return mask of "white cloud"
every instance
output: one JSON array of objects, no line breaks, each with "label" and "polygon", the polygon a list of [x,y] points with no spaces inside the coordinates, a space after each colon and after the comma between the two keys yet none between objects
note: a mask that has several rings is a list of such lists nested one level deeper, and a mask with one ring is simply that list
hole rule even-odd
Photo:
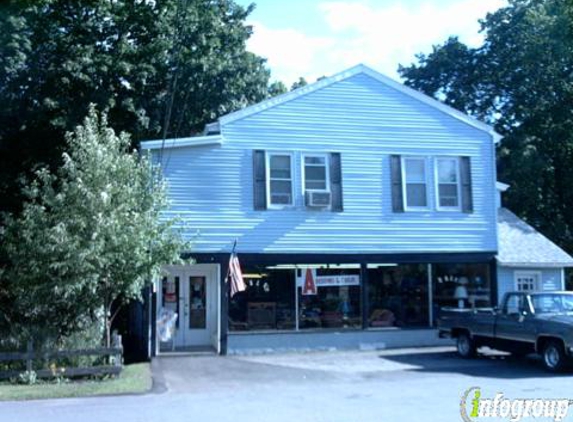
[{"label": "white cloud", "polygon": [[321,75],[314,75],[313,70],[317,65],[315,59],[332,47],[335,39],[327,37],[310,37],[300,31],[292,29],[272,29],[259,22],[250,22],[254,29],[254,33],[248,44],[248,49],[266,58],[274,78],[282,81],[289,85],[301,76],[315,78]]},{"label": "white cloud", "polygon": [[302,75],[311,81],[322,75],[328,75],[359,63],[368,64],[391,77],[398,78],[396,70],[399,64],[407,65],[413,62],[417,53],[431,51],[431,45],[442,43],[448,36],[457,35],[462,41],[474,46],[479,45],[483,39],[479,32],[478,19],[506,4],[507,0],[457,0],[450,3],[437,0],[421,2],[415,9],[413,3],[388,1],[387,2],[347,1],[325,1],[318,4],[318,10],[330,31],[321,37],[311,36],[303,31],[290,28],[270,28],[261,23],[253,22],[254,34],[249,43],[249,49],[267,58],[274,77],[289,84]]}]

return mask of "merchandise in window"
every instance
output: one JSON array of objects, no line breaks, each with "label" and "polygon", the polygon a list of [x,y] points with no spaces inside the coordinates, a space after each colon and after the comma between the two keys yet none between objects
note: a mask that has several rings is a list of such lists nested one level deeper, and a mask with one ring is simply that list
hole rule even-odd
[{"label": "merchandise in window", "polygon": [[361,290],[360,281],[360,269],[316,269],[316,294],[303,295],[301,286],[297,289],[299,296],[299,329],[326,329],[339,328],[356,329],[362,327],[360,299]]},{"label": "merchandise in window", "polygon": [[368,269],[368,290],[369,308],[368,326],[373,328],[390,327],[411,327],[428,326],[429,322],[428,273],[426,264],[392,265],[388,264]]},{"label": "merchandise in window", "polygon": [[490,268],[488,263],[477,263],[475,264],[438,264],[432,265],[433,281],[433,292],[434,318],[438,318],[440,309],[445,307],[466,308],[487,307],[491,307],[491,291]]},{"label": "merchandise in window", "polygon": [[270,270],[254,267],[244,267],[243,272],[243,277],[247,287],[245,291],[236,293],[229,301],[229,331],[289,330],[294,329],[296,324],[295,303],[295,270]]}]

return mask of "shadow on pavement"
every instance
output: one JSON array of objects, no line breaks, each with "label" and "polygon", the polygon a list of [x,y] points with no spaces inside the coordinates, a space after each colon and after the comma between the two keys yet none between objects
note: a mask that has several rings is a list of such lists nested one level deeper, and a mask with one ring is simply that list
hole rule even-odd
[{"label": "shadow on pavement", "polygon": [[477,357],[472,359],[463,359],[454,352],[435,352],[408,354],[401,354],[381,355],[380,358],[412,367],[405,371],[432,373],[454,373],[479,377],[503,379],[538,378],[554,378],[571,376],[573,372],[569,371],[558,374],[549,373],[544,368],[540,358],[534,355],[519,358],[506,354],[487,351],[483,353],[479,353]]}]

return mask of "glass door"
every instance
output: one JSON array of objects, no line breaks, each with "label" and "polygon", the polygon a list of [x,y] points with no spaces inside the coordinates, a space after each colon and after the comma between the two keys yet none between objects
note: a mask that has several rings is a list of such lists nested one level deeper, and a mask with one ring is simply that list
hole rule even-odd
[{"label": "glass door", "polygon": [[191,268],[186,271],[181,283],[181,285],[185,299],[182,323],[184,326],[184,340],[185,346],[206,346],[211,344],[211,337],[216,326],[216,316],[212,314],[215,307],[213,302],[215,297],[216,292],[213,288],[214,280],[210,280],[209,273],[197,269]]},{"label": "glass door", "polygon": [[[168,270],[169,274],[162,279],[161,290],[161,300],[159,306],[158,326],[160,342],[164,343],[161,347],[165,349],[185,348],[196,346],[211,346],[217,349],[218,335],[218,304],[217,267],[210,265],[197,264],[189,267],[173,267]],[[170,336],[166,336],[166,324],[171,329]],[[172,321],[170,325],[164,321]]]}]

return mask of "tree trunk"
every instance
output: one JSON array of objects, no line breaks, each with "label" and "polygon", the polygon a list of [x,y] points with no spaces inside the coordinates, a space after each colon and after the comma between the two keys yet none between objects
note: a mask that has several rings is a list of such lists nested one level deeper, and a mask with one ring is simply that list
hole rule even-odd
[{"label": "tree trunk", "polygon": [[111,347],[111,320],[110,316],[111,304],[105,304],[104,307],[104,321],[105,339],[104,337],[105,343],[105,347],[107,348]]}]

